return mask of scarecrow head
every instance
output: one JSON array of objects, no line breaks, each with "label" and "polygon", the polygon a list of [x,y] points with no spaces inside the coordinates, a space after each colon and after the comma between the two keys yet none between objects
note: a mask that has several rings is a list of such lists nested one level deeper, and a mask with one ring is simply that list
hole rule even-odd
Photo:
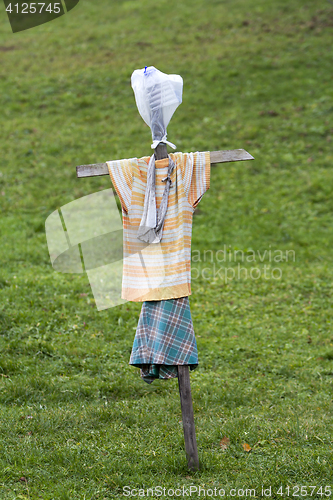
[{"label": "scarecrow head", "polygon": [[175,145],[167,141],[167,128],[172,116],[182,100],[183,78],[178,75],[167,75],[158,70],[153,66],[138,70],[135,70],[131,77],[131,83],[135,96],[137,106],[140,114],[147,125],[151,128],[153,141],[151,146],[154,150],[160,142],[167,144],[175,149]]}]

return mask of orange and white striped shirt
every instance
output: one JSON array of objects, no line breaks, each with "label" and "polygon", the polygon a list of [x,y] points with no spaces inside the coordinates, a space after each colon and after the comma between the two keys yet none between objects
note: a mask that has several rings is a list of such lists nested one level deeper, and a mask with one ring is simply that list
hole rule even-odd
[{"label": "orange and white striped shirt", "polygon": [[[123,265],[122,298],[131,301],[139,302],[153,300],[162,300],[182,297],[191,295],[191,248],[192,220],[194,209],[200,201],[203,195],[210,186],[210,152],[197,152],[195,153],[171,153],[170,156],[176,165],[171,175],[172,185],[170,189],[166,214],[161,242],[148,244],[141,241],[136,237],[143,213],[149,157],[137,158],[107,162],[109,172],[112,182],[121,202],[123,221]],[[156,174],[156,204],[158,209],[162,200],[165,184],[162,180],[167,175],[169,159],[155,160]]]}]

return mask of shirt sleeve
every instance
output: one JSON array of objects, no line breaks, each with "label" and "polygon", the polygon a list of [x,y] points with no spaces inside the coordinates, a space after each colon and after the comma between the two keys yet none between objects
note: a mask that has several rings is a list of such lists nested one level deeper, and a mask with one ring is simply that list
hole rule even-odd
[{"label": "shirt sleeve", "polygon": [[191,164],[191,176],[189,185],[188,190],[188,194],[187,198],[190,205],[194,208],[197,206],[205,192],[209,189],[210,185],[210,171],[211,167],[210,158],[210,152],[197,152],[193,154]]},{"label": "shirt sleeve", "polygon": [[134,159],[130,160],[119,160],[106,162],[108,167],[109,174],[111,178],[114,187],[119,197],[121,204],[123,210],[128,213],[131,203],[133,180],[133,168],[132,163]]}]

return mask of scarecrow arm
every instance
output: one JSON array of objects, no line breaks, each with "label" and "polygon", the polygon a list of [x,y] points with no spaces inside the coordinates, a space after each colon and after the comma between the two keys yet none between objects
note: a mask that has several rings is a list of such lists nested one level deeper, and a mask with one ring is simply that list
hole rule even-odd
[{"label": "scarecrow arm", "polygon": [[245,160],[252,160],[255,158],[244,149],[236,149],[234,150],[228,150],[216,151],[210,152],[211,165],[221,163],[231,162]]},{"label": "scarecrow arm", "polygon": [[[252,160],[255,158],[243,149],[236,149],[234,150],[226,150],[216,151],[210,152],[211,161],[211,165],[222,163],[238,161],[247,160]],[[106,163],[96,163],[98,164],[81,165],[76,167],[77,175],[78,178],[100,176],[105,175],[109,175],[108,168]],[[156,151],[160,148],[166,149],[166,145],[163,144],[158,146],[155,151]],[[157,154],[156,157],[158,160],[160,155]],[[161,158],[163,157],[161,154]]]}]

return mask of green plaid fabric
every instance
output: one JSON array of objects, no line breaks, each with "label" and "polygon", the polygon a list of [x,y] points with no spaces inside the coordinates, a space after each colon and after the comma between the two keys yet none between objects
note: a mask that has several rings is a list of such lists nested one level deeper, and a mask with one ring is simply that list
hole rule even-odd
[{"label": "green plaid fabric", "polygon": [[155,378],[166,379],[178,377],[177,365],[189,365],[191,369],[195,369],[198,364],[197,344],[195,338],[188,297],[156,301],[147,301],[143,303],[129,364],[140,368],[143,380],[150,384]]}]

